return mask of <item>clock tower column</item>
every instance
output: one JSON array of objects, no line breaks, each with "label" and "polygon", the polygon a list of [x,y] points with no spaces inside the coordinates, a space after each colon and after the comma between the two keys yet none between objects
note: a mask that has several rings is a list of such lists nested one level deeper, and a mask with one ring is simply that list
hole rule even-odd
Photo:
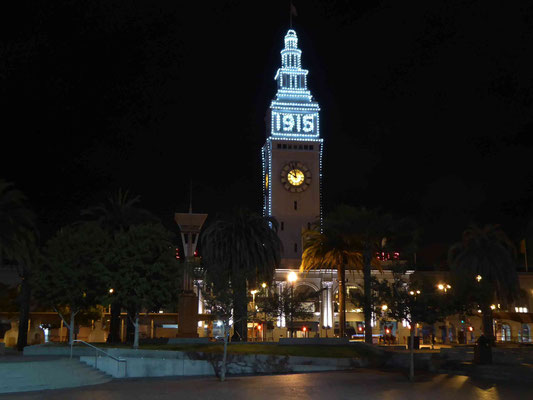
[{"label": "clock tower column", "polygon": [[267,139],[262,151],[263,167],[263,177],[264,215],[274,216],[279,222],[279,236],[283,244],[282,268],[298,268],[301,262],[302,248],[302,230],[311,228],[321,223],[322,212],[321,207],[322,161],[323,142],[320,137],[319,124],[319,106],[307,88],[307,70],[301,68],[301,51],[298,47],[298,39],[295,31],[291,29],[287,33],[284,40],[285,47],[281,52],[281,66],[276,73],[277,91],[276,97],[271,103],[268,116]]}]

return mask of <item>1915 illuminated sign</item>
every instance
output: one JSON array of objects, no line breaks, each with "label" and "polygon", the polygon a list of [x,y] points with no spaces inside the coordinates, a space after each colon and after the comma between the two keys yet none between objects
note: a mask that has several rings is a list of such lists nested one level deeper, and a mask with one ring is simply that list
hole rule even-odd
[{"label": "1915 illuminated sign", "polygon": [[296,113],[280,112],[272,111],[272,133],[275,134],[291,133],[314,134],[315,132],[316,121],[318,117],[318,114],[308,114]]}]

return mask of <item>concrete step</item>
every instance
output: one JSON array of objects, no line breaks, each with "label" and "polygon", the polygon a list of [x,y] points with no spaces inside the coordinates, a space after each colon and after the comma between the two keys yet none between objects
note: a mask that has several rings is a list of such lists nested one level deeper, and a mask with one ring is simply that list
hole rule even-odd
[{"label": "concrete step", "polygon": [[74,387],[99,384],[109,382],[112,378],[108,375],[79,361],[78,359],[55,359],[57,360],[18,362],[8,362],[0,363],[0,393],[8,393],[28,391]]}]

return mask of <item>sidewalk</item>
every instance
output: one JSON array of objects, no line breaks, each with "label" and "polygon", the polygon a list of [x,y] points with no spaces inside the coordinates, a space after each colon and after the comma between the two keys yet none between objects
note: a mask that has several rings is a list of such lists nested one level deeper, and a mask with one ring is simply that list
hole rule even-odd
[{"label": "sidewalk", "polygon": [[471,362],[459,362],[461,363],[445,364],[441,365],[437,372],[455,375],[464,375],[476,378],[489,380],[492,381],[500,381],[522,383],[533,383],[533,365],[529,364],[511,365],[501,364],[477,365]]},{"label": "sidewalk", "polygon": [[214,378],[197,378],[183,379],[167,378],[137,379],[133,381],[117,380],[104,384],[80,388],[13,394],[5,396],[0,395],[0,399],[27,400],[54,400],[59,399],[80,400],[95,399],[118,400],[172,400],[179,399],[196,400],[241,400],[303,399],[314,400],[335,399],[350,400],[354,399],[377,400],[387,399],[404,400],[450,400],[524,399],[533,398],[533,387],[526,385],[518,385],[505,382],[495,383],[467,378],[462,376],[451,376],[443,374],[420,374],[414,383],[408,381],[404,373],[360,369],[346,372],[338,372],[239,377],[231,377],[223,384]]}]

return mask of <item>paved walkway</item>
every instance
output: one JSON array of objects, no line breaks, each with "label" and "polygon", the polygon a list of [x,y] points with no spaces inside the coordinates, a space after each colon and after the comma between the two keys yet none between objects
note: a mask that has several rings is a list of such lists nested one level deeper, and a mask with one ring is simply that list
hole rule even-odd
[{"label": "paved walkway", "polygon": [[233,377],[223,384],[212,378],[117,380],[104,384],[79,388],[4,395],[0,395],[0,399],[28,400],[45,399],[93,400],[130,399],[164,400],[169,399],[235,400],[312,399],[328,400],[339,399],[373,399],[394,400],[407,399],[411,400],[472,399],[494,400],[524,399],[533,398],[533,388],[530,386],[505,383],[492,383],[474,380],[464,376],[433,375],[429,374],[419,375],[415,383],[408,382],[403,374],[392,372],[382,372],[370,370],[353,370],[355,371],[244,377]]}]

